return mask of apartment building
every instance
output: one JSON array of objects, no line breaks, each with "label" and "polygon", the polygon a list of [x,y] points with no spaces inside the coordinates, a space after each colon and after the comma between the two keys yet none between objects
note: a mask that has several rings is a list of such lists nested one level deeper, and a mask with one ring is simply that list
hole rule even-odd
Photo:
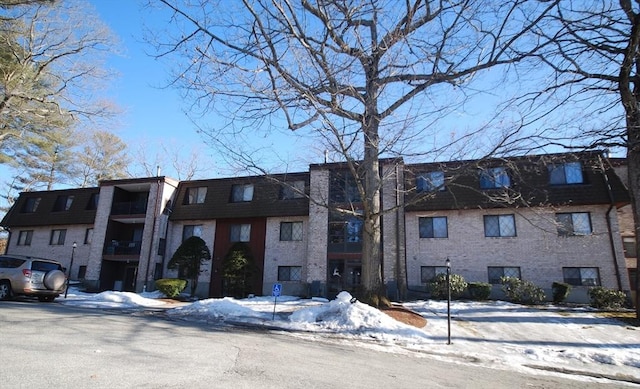
[{"label": "apartment building", "polygon": [[[363,224],[360,216],[363,206],[355,180],[345,163],[312,164],[307,172],[177,182],[165,177],[104,181],[96,188],[22,193],[1,224],[11,232],[7,252],[56,258],[68,267],[74,255],[71,279],[80,279],[89,290],[151,290],[154,279],[179,276],[179,270],[167,270],[167,262],[185,239],[194,235],[201,237],[210,249],[213,259],[203,265],[196,294],[201,297],[218,297],[233,294],[224,275],[225,258],[238,243],[251,253],[253,275],[245,294],[270,295],[273,283],[281,283],[285,295],[334,297],[340,290],[351,290],[360,284]],[[468,281],[489,282],[497,286],[502,275],[530,280],[549,291],[553,282],[562,281],[575,285],[571,300],[584,302],[589,286],[598,285],[630,292],[629,273],[633,274],[624,246],[630,237],[621,235],[620,225],[628,225],[623,208],[629,204],[627,190],[609,162],[600,152],[543,155],[471,161],[407,164],[400,159],[381,160],[383,278],[391,297],[397,299],[424,291],[427,280],[445,270],[445,261],[449,258],[454,273],[461,274]]]}]

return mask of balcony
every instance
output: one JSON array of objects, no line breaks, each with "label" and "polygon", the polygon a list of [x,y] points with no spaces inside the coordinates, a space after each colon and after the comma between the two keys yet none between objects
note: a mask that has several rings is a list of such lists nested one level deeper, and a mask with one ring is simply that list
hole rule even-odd
[{"label": "balcony", "polygon": [[104,255],[136,256],[140,254],[141,250],[141,242],[137,241],[112,240],[109,244],[105,245],[103,252]]},{"label": "balcony", "polygon": [[146,214],[146,202],[135,201],[133,202],[114,202],[112,208],[111,215],[139,215]]}]

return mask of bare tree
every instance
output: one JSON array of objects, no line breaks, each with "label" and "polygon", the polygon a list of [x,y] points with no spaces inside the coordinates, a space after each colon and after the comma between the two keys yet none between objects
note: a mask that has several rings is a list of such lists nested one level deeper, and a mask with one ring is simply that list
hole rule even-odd
[{"label": "bare tree", "polygon": [[[628,0],[568,1],[559,2],[555,11],[548,14],[542,28],[534,29],[540,38],[552,43],[539,52],[539,63],[546,66],[537,66],[538,83],[544,87],[525,95],[519,101],[520,106],[529,117],[531,123],[543,129],[537,136],[539,144],[551,144],[572,149],[596,148],[621,149],[626,152],[628,168],[628,181],[634,218],[636,238],[640,236],[640,14],[640,3]],[[636,299],[636,313],[640,318],[640,305]],[[636,290],[640,290],[639,279],[636,275]],[[542,84],[541,79],[549,81]]]},{"label": "bare tree", "polygon": [[[191,148],[187,153],[182,146],[174,144],[168,145],[160,141],[154,143],[150,140],[145,140],[139,143],[138,149],[134,151],[135,155],[131,170],[133,171],[132,176],[143,176],[152,177],[158,175],[167,175],[181,181],[186,180],[191,180],[200,176],[205,172],[211,177],[211,167],[213,164],[206,154],[197,148]],[[156,150],[151,153],[148,152],[151,150]]]},{"label": "bare tree", "polygon": [[[357,185],[362,202],[363,236],[362,271],[363,300],[374,303],[385,298],[381,269],[381,216],[383,212],[380,199],[382,182],[379,158],[399,156],[420,141],[439,119],[456,107],[454,100],[464,102],[466,93],[474,93],[464,87],[480,72],[491,68],[506,67],[526,59],[544,43],[529,38],[529,31],[558,3],[522,0],[496,1],[471,0],[437,1],[245,0],[233,3],[176,1],[158,0],[171,14],[171,20],[182,31],[159,42],[156,47],[160,57],[174,55],[183,60],[174,80],[193,101],[193,111],[202,114],[215,111],[226,113],[234,120],[232,129],[239,132],[281,126],[293,131],[307,131],[323,140],[325,147],[346,161]],[[233,149],[237,156],[251,160],[249,154]],[[354,209],[344,208],[336,211],[357,215]],[[449,136],[434,129],[432,135]],[[211,138],[221,135],[213,130]]]},{"label": "bare tree", "polygon": [[127,170],[130,161],[127,151],[127,145],[118,137],[112,133],[104,131],[94,131],[82,135],[83,142],[73,157],[72,171],[68,178],[69,182],[82,187],[97,186],[101,180],[121,179],[129,177]]},{"label": "bare tree", "polygon": [[[92,12],[87,3],[75,1],[56,2],[46,1],[6,1],[1,4],[7,8],[0,19],[0,148],[1,156],[10,157],[14,150],[29,146],[30,133],[40,135],[55,128],[70,128],[85,120],[99,120],[109,116],[113,108],[110,104],[96,98],[92,92],[99,89],[107,74],[101,66],[102,57],[113,49],[113,40],[108,30]],[[0,163],[5,162],[9,158],[3,158]]]}]

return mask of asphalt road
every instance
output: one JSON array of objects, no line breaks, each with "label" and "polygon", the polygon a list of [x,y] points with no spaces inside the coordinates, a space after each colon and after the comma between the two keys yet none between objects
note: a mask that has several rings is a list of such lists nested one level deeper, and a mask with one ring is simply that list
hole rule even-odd
[{"label": "asphalt road", "polygon": [[409,353],[405,354],[390,353],[340,340],[318,341],[274,331],[167,320],[161,315],[143,312],[73,308],[55,303],[24,301],[0,301],[0,388],[279,388],[578,388],[582,389],[620,387],[621,383],[587,382],[561,376],[538,374],[534,375],[438,360],[426,354]]}]

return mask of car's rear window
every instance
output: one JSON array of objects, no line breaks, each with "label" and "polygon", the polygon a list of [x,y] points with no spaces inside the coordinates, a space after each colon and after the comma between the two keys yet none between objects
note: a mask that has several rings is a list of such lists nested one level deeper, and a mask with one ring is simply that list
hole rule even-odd
[{"label": "car's rear window", "polygon": [[53,270],[62,270],[61,266],[59,264],[48,262],[37,261],[33,261],[32,263],[31,270],[47,272]]},{"label": "car's rear window", "polygon": [[16,268],[22,265],[25,261],[26,260],[7,257],[2,257],[4,258],[0,258],[0,268]]}]

